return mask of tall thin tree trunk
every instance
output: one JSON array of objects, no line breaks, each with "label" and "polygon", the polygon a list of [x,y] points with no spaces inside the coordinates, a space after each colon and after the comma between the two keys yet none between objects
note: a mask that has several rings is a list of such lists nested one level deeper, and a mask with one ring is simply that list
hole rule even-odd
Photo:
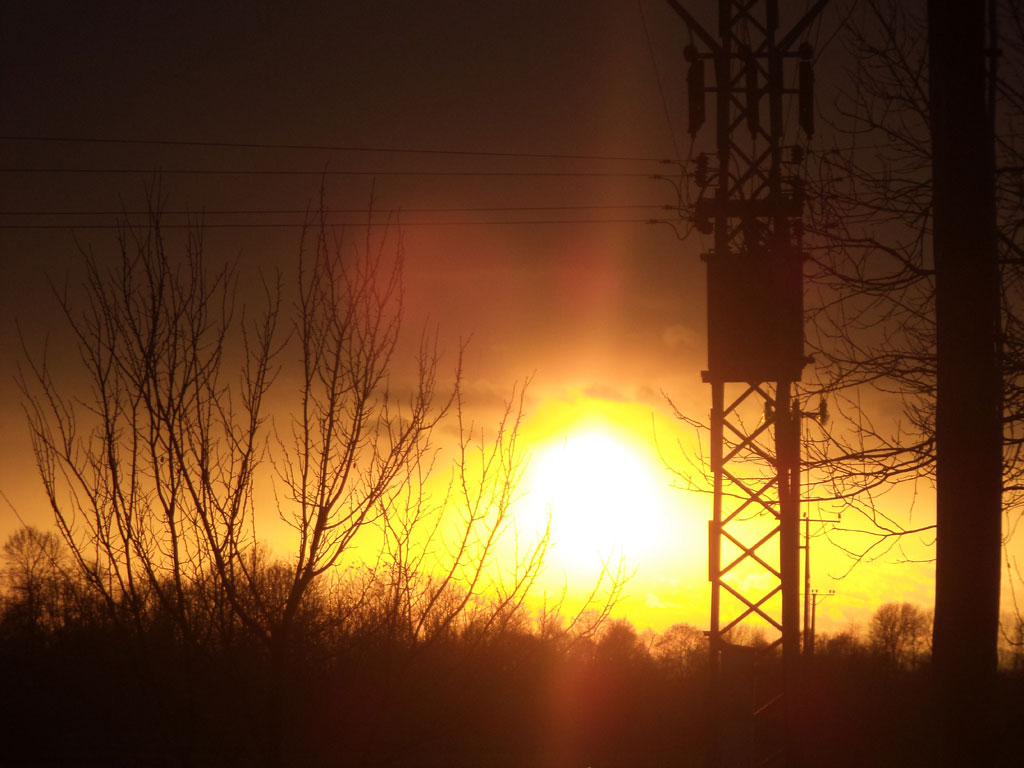
[{"label": "tall thin tree trunk", "polygon": [[1002,439],[1002,398],[1000,364],[1000,285],[996,238],[993,123],[986,100],[985,3],[978,0],[928,0],[930,115],[933,147],[934,237],[938,369],[936,426],[937,520],[936,590],[933,658],[939,711],[940,762],[945,765],[989,766],[993,760],[990,729],[997,654],[1001,537]]},{"label": "tall thin tree trunk", "polygon": [[266,700],[264,732],[264,764],[266,768],[282,768],[286,763],[285,746],[287,707],[287,669],[290,637],[287,626],[274,632],[270,645],[268,679],[266,685]]}]

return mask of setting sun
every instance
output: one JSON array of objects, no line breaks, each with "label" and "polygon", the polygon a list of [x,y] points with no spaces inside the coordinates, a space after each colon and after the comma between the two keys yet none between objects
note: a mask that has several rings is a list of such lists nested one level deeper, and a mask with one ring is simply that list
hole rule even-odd
[{"label": "setting sun", "polygon": [[704,542],[705,511],[700,499],[673,486],[674,476],[666,464],[681,461],[673,442],[673,455],[665,458],[656,446],[658,435],[677,434],[671,422],[645,406],[583,397],[571,398],[547,402],[539,408],[528,423],[529,462],[520,487],[522,495],[516,506],[517,530],[527,534],[539,532],[550,522],[551,548],[548,555],[545,582],[553,587],[567,583],[572,594],[592,583],[606,565],[615,569],[621,564],[632,575],[624,602],[638,620],[660,625],[703,602],[681,585],[702,583],[707,564]]},{"label": "setting sun", "polygon": [[663,540],[666,509],[660,481],[642,456],[622,439],[605,432],[590,430],[572,434],[538,452],[529,475],[529,492],[534,506],[540,505],[551,514],[553,545],[568,566],[587,569],[606,559],[623,556],[632,561],[648,554]]}]

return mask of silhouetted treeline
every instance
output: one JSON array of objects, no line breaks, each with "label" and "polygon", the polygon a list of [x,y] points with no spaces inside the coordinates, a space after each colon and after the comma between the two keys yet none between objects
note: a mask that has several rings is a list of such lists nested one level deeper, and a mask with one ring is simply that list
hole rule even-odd
[{"label": "silhouetted treeline", "polygon": [[[535,765],[542,756],[553,765],[597,763],[662,764],[701,748],[707,722],[703,634],[691,627],[679,626],[649,647],[627,622],[602,623],[600,614],[567,620],[554,609],[539,613],[520,609],[495,621],[495,605],[471,605],[454,621],[414,636],[394,612],[385,574],[355,567],[347,575],[322,584],[304,602],[285,678],[284,756],[290,765]],[[8,704],[3,751],[15,764],[250,765],[263,761],[265,734],[277,730],[266,719],[267,688],[276,669],[264,641],[218,606],[221,598],[202,583],[187,585],[185,610],[206,620],[192,623],[202,637],[186,637],[163,601],[125,611],[132,621],[121,621],[71,569],[63,570],[58,539],[26,528],[8,542],[0,646],[3,693]],[[283,565],[267,560],[251,563],[271,590]],[[53,557],[26,558],[27,540]]]},{"label": "silhouetted treeline", "polygon": [[[641,636],[627,620],[566,622],[555,610],[539,613],[521,609],[495,622],[493,605],[467,609],[454,623],[411,637],[392,613],[379,574],[355,570],[318,588],[304,603],[284,686],[287,700],[283,755],[289,765],[542,766],[705,766],[710,753],[714,708],[703,632],[686,624]],[[130,614],[145,620],[120,623],[71,570],[62,570],[56,538],[25,528],[8,541],[0,638],[0,673],[5,703],[3,763],[15,765],[250,765],[260,762],[267,731],[266,689],[274,667],[264,642],[217,608],[218,596],[200,583],[189,585],[186,610],[206,616],[201,638],[186,638],[160,602]],[[891,604],[881,607],[867,631],[822,635],[804,678],[805,746],[829,765],[927,765],[932,741],[927,653],[927,615],[912,606]],[[1021,670],[1006,672],[1001,710],[1010,726],[1024,715]],[[280,565],[266,558],[253,564],[270,590]],[[757,644],[756,633],[740,632],[734,640]],[[30,551],[51,553],[52,559],[25,557]],[[1008,765],[1017,745],[1007,742]]]}]

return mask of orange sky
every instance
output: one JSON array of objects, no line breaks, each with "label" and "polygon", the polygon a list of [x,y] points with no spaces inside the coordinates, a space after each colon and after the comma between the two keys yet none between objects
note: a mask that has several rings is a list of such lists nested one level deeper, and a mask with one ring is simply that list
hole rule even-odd
[{"label": "orange sky", "polygon": [[[465,386],[469,405],[485,420],[515,383],[532,376],[524,433],[542,475],[551,452],[587,433],[605,435],[607,452],[641,468],[628,476],[655,510],[624,552],[635,572],[620,608],[638,624],[662,628],[677,621],[707,624],[706,538],[708,496],[670,488],[675,478],[663,462],[684,465],[699,454],[693,431],[673,418],[665,393],[689,416],[706,422],[710,394],[699,378],[705,363],[704,272],[697,240],[680,241],[672,225],[642,223],[676,202],[677,168],[647,161],[596,160],[143,145],[57,144],[0,140],[0,166],[19,167],[310,169],[310,176],[163,176],[161,188],[165,210],[275,210],[304,208],[319,195],[317,171],[350,169],[381,175],[328,178],[325,197],[330,208],[397,208],[406,255],[407,327],[435,326],[449,351],[468,338]],[[71,2],[4,6],[5,43],[0,48],[0,136],[108,137],[665,158],[687,153],[681,47],[687,40],[680,22],[664,3],[644,2],[647,30],[634,4],[617,2],[548,3],[537,0],[501,8],[481,3],[308,2],[289,9],[256,2],[242,15],[198,3],[165,8],[110,4],[86,12]],[[2,265],[0,415],[0,537],[24,522],[46,523],[13,377],[20,350],[18,326],[33,349],[59,328],[45,282],[80,278],[80,246],[109,254],[110,230],[0,230]],[[889,600],[930,603],[930,564],[903,563],[895,552],[835,582],[850,562],[821,538],[815,545],[815,588],[837,592],[819,608],[819,627],[841,628]],[[0,202],[4,211],[114,211],[141,207],[147,176],[57,174],[3,174]],[[296,229],[208,229],[207,250],[221,257],[239,257],[246,275],[295,263]],[[483,170],[494,173],[629,173],[635,176],[547,176],[430,177],[389,174],[413,171],[452,173]],[[561,582],[560,569],[587,571],[571,544],[557,541],[549,573],[552,589]],[[111,217],[6,217],[8,223],[110,224]],[[290,222],[295,215],[208,215],[209,224]],[[566,511],[554,530],[564,539],[583,537],[578,511]],[[618,530],[611,521],[594,538],[600,547]],[[523,520],[535,519],[537,499],[526,498]],[[582,219],[634,219],[629,223],[578,223]],[[471,219],[505,224],[451,225]],[[421,212],[418,208],[494,209]],[[929,506],[924,488],[917,507]]]}]

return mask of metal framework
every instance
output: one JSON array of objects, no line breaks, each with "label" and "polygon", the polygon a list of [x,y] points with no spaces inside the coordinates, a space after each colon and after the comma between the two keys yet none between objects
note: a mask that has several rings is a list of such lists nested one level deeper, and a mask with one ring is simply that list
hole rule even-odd
[{"label": "metal framework", "polygon": [[[801,231],[803,181],[786,171],[801,157],[801,147],[784,141],[783,101],[796,99],[798,124],[807,135],[813,131],[811,49],[801,38],[828,0],[819,1],[785,33],[780,32],[778,0],[718,0],[718,38],[712,36],[677,0],[667,0],[687,24],[693,42],[687,46],[690,132],[695,136],[705,119],[705,93],[714,93],[717,149],[714,169],[706,156],[699,157],[696,178],[701,191],[692,213],[697,230],[714,235],[714,250],[704,255],[708,269],[708,369],[702,376],[711,386],[711,467],[714,479],[713,515],[709,528],[709,577],[711,584],[710,648],[719,704],[717,764],[724,766],[794,764],[795,706],[785,692],[793,688],[800,652],[800,418],[793,391],[804,366]],[[705,62],[712,64],[714,87],[705,84]],[[786,87],[788,73],[795,69],[794,85]]]}]

